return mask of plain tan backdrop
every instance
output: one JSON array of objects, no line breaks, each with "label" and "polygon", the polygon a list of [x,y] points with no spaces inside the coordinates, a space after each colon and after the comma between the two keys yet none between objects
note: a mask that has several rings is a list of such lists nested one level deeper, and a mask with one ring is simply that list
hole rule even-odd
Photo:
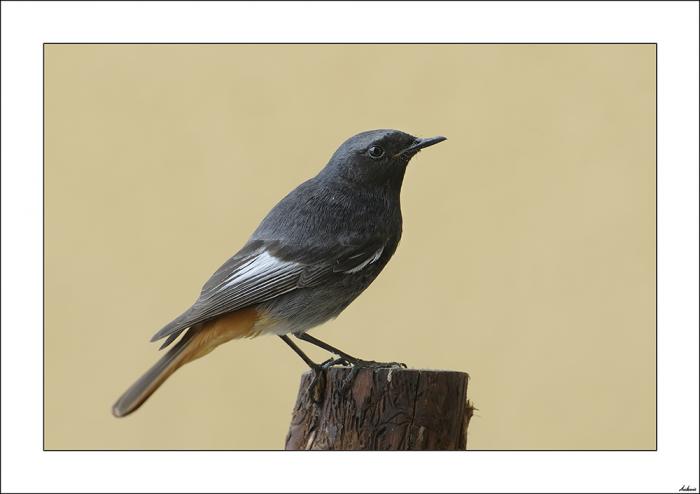
[{"label": "plain tan backdrop", "polygon": [[[304,363],[275,336],[229,343],[177,372],[140,410],[123,420],[111,417],[111,404],[159,355],[149,336],[191,304],[208,276],[241,246],[266,212],[293,187],[316,173],[343,140],[359,131],[394,127],[420,136],[445,135],[450,140],[421,153],[410,163],[403,189],[404,236],[395,256],[375,283],[336,320],[312,332],[349,353],[372,359],[403,361],[414,367],[455,369],[471,373],[469,395],[478,409],[469,429],[469,449],[654,449],[655,438],[655,45],[46,45],[45,54],[45,445],[46,449],[282,449]],[[301,343],[317,361],[328,355]]]}]

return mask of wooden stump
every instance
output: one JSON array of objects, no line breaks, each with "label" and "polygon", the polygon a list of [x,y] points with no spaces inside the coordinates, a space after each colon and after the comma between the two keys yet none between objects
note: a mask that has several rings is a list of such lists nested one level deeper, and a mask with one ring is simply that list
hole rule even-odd
[{"label": "wooden stump", "polygon": [[389,368],[355,368],[335,367],[326,370],[312,390],[313,372],[309,371],[302,375],[300,387],[285,445],[286,450],[466,450],[467,426],[474,410],[467,400],[468,374],[462,372]]}]

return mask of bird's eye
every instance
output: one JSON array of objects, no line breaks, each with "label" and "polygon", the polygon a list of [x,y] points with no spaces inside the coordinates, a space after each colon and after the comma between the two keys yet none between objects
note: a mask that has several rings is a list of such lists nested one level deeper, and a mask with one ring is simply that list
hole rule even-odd
[{"label": "bird's eye", "polygon": [[378,146],[373,146],[369,148],[368,153],[371,158],[375,159],[379,159],[383,157],[385,153],[383,148]]}]

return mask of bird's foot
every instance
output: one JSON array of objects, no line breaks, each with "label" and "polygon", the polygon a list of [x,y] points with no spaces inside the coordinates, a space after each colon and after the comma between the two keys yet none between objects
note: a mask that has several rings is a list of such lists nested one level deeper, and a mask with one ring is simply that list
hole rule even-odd
[{"label": "bird's foot", "polygon": [[352,364],[343,357],[333,359],[333,358],[327,360],[320,364],[320,368],[326,369],[337,366],[346,367],[350,366]]},{"label": "bird's foot", "polygon": [[345,358],[339,357],[341,358],[331,358],[311,368],[315,375],[309,387],[309,393],[314,403],[319,404],[323,401],[324,396],[323,396],[326,386],[326,370],[336,366],[345,367],[349,367],[352,365]]},{"label": "bird's foot", "polygon": [[345,395],[349,392],[360,370],[364,368],[383,369],[394,369],[407,368],[406,364],[397,362],[384,362],[370,361],[359,359],[353,359],[348,361],[351,363],[350,371],[345,378],[340,390],[341,394]]},{"label": "bird's foot", "polygon": [[351,362],[353,367],[362,368],[407,368],[407,365],[405,363],[397,362],[380,362],[368,360],[357,359]]}]

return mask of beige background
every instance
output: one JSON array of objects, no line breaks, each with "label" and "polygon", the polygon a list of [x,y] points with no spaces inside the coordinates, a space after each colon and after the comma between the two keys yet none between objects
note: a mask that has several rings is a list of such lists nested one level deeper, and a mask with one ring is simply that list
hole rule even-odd
[{"label": "beige background", "polygon": [[[132,46],[48,45],[46,49],[46,205],[45,446],[49,449],[131,449],[136,448],[281,449],[304,363],[274,336],[231,343],[179,371],[135,414],[119,421],[109,414],[112,403],[159,355],[149,336],[192,303],[207,277],[244,242],[266,212],[294,186],[317,172],[344,138],[370,128],[397,128],[421,136],[446,135],[450,140],[421,153],[409,166],[402,194],[405,233],[397,254],[376,282],[335,321],[316,329],[313,333],[352,354],[374,359],[406,361],[410,366],[464,370],[472,375],[469,394],[478,409],[469,431],[469,449],[655,449],[655,48],[651,45],[383,45],[208,45]],[[301,343],[316,360],[327,354]]]}]

